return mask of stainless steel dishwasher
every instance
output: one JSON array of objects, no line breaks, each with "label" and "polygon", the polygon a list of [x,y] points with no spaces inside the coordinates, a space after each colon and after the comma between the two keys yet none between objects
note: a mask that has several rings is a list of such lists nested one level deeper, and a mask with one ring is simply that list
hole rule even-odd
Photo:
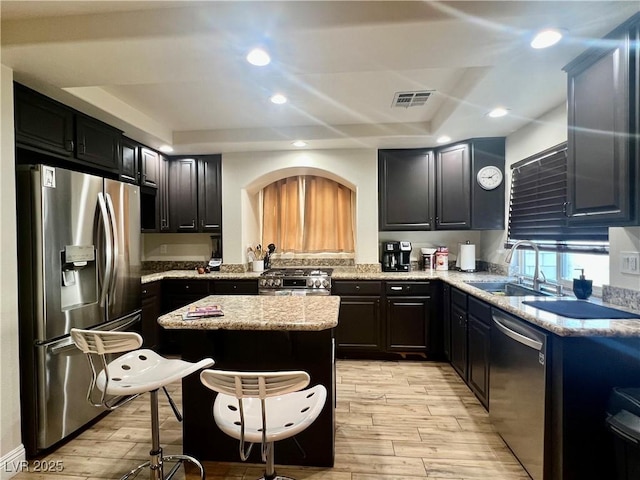
[{"label": "stainless steel dishwasher", "polygon": [[543,480],[544,470],[547,375],[547,335],[524,321],[496,309],[492,309],[493,322],[491,333],[490,394],[490,419],[495,428],[534,480]]}]

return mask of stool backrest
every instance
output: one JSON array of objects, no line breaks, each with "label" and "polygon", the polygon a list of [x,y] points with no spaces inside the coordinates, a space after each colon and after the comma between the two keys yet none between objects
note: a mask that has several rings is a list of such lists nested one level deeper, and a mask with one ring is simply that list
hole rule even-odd
[{"label": "stool backrest", "polygon": [[[127,352],[137,349],[142,345],[143,339],[138,333],[132,332],[105,331],[95,330],[83,330],[74,328],[70,330],[71,337],[77,348],[86,354],[91,372],[91,378],[86,397],[88,402],[94,406],[112,410],[136,398],[139,395],[133,395],[108,399],[106,393],[110,380],[106,355]],[[94,400],[94,392],[98,378],[98,376],[103,371],[105,376],[105,384],[101,392],[99,400]],[[99,366],[95,364],[94,357],[99,360]]]},{"label": "stool backrest", "polygon": [[94,354],[103,355],[111,353],[120,353],[134,350],[142,346],[143,340],[139,334],[134,332],[104,331],[94,330],[83,330],[73,328],[70,333],[72,340],[81,351],[86,354]]},{"label": "stool backrest", "polygon": [[201,372],[201,382],[211,390],[239,398],[257,398],[264,399],[268,397],[281,395],[301,390],[308,386],[310,379],[308,373],[301,371],[258,372],[225,371],[208,369]]}]

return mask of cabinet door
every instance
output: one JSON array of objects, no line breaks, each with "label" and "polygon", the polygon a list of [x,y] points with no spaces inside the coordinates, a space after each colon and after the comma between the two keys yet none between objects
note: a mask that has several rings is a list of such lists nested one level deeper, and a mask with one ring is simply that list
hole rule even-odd
[{"label": "cabinet door", "polygon": [[338,353],[353,352],[380,352],[383,348],[380,308],[380,298],[371,296],[342,296],[341,300],[338,324],[335,328],[335,335]]},{"label": "cabinet door", "polygon": [[120,168],[120,180],[131,183],[138,183],[138,160],[139,144],[131,139],[123,138],[122,141],[122,152]]},{"label": "cabinet door", "polygon": [[159,224],[159,232],[170,232],[171,230],[169,203],[170,194],[169,189],[170,163],[169,159],[162,155],[160,155],[159,164],[159,182],[156,194],[155,206],[157,211],[157,215]]},{"label": "cabinet door", "polygon": [[489,408],[489,386],[490,344],[490,326],[469,313],[468,318],[468,383],[471,389],[486,408]]},{"label": "cabinet door", "polygon": [[176,232],[198,232],[197,220],[198,216],[197,193],[197,162],[195,158],[178,158],[171,160],[169,166],[170,170],[169,187],[169,202],[171,231]]},{"label": "cabinet door", "polygon": [[443,286],[443,306],[442,310],[443,324],[443,355],[446,360],[451,361],[451,287],[446,282]]},{"label": "cabinet door", "polygon": [[396,297],[387,299],[386,312],[387,324],[387,351],[429,353],[429,317],[430,297]]},{"label": "cabinet door", "polygon": [[141,296],[142,294],[142,334],[144,341],[144,347],[154,349],[158,348],[160,344],[161,328],[157,322],[158,317],[161,315],[161,282],[155,282],[142,285]]},{"label": "cabinet door", "polygon": [[431,151],[406,149],[408,150],[380,150],[378,158],[379,168],[379,230],[429,230],[433,228],[435,188],[434,167],[433,155]]},{"label": "cabinet door", "polygon": [[64,157],[71,157],[74,151],[73,136],[73,124],[74,116],[72,110],[40,94],[18,84],[14,84],[15,107],[14,105],[15,139],[16,145],[25,146]]},{"label": "cabinet door", "polygon": [[118,171],[121,161],[121,132],[108,125],[89,117],[78,115],[76,117],[76,157],[77,159],[114,172]]},{"label": "cabinet door", "polygon": [[198,161],[198,206],[199,228],[200,232],[220,232],[222,223],[221,170],[221,155],[213,155],[200,158]]},{"label": "cabinet door", "polygon": [[[632,159],[629,145],[636,132],[629,132],[632,123],[630,115],[638,111],[638,79],[634,80],[633,88],[636,93],[632,102],[629,95],[630,83],[629,63],[631,54],[629,33],[624,33],[615,43],[615,48],[605,51],[594,51],[572,70],[569,66],[568,89],[568,208],[570,224],[605,225],[621,225],[635,219],[633,200],[637,179],[638,152]],[[639,55],[636,47],[633,54],[636,62]]]},{"label": "cabinet door", "polygon": [[471,164],[468,144],[460,144],[440,150],[437,155],[436,174],[437,181],[436,186],[437,193],[436,212],[436,229],[450,230],[459,229],[469,229],[471,225]]},{"label": "cabinet door", "polygon": [[451,363],[453,367],[464,380],[467,381],[467,318],[466,311],[455,304],[451,304]]},{"label": "cabinet door", "polygon": [[157,189],[159,181],[160,158],[158,153],[148,148],[142,147],[140,150],[140,159],[141,185]]}]

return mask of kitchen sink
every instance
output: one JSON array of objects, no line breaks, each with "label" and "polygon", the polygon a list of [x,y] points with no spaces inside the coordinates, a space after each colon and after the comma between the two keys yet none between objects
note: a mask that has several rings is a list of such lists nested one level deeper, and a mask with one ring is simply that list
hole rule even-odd
[{"label": "kitchen sink", "polygon": [[511,282],[498,281],[494,282],[480,282],[469,281],[465,282],[469,285],[499,296],[552,296],[552,293],[537,291],[532,288],[519,284]]}]

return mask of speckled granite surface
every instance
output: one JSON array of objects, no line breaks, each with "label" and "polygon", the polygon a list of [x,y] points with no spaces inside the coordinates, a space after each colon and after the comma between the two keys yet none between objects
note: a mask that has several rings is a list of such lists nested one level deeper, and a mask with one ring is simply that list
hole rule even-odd
[{"label": "speckled granite surface", "polygon": [[[609,319],[587,320],[571,319],[540,310],[523,304],[524,300],[541,299],[553,301],[555,297],[506,297],[494,295],[467,284],[470,281],[486,281],[505,280],[505,275],[482,272],[469,273],[456,271],[416,271],[400,273],[363,270],[351,267],[334,267],[332,280],[382,280],[386,281],[434,280],[441,280],[491,304],[559,336],[627,336],[640,337],[640,320],[615,320]],[[204,280],[227,279],[249,279],[258,277],[260,273],[228,273],[214,272],[206,274],[199,274],[193,270],[187,271],[172,271],[144,276],[143,283],[165,278],[178,279],[200,279]],[[590,302],[638,314],[638,311],[628,305],[605,302],[592,298]],[[270,297],[278,300],[297,297]],[[572,296],[566,296],[562,299],[572,299]],[[253,297],[254,298],[270,298],[265,296]],[[337,297],[318,297],[322,298],[339,298]]]},{"label": "speckled granite surface", "polygon": [[332,328],[337,325],[340,301],[340,297],[334,296],[294,296],[212,295],[192,304],[198,306],[220,305],[225,316],[191,320],[184,320],[183,315],[189,307],[184,307],[159,317],[158,323],[166,329],[187,329],[210,330],[224,329],[231,330],[275,330],[298,331],[317,331]]}]

